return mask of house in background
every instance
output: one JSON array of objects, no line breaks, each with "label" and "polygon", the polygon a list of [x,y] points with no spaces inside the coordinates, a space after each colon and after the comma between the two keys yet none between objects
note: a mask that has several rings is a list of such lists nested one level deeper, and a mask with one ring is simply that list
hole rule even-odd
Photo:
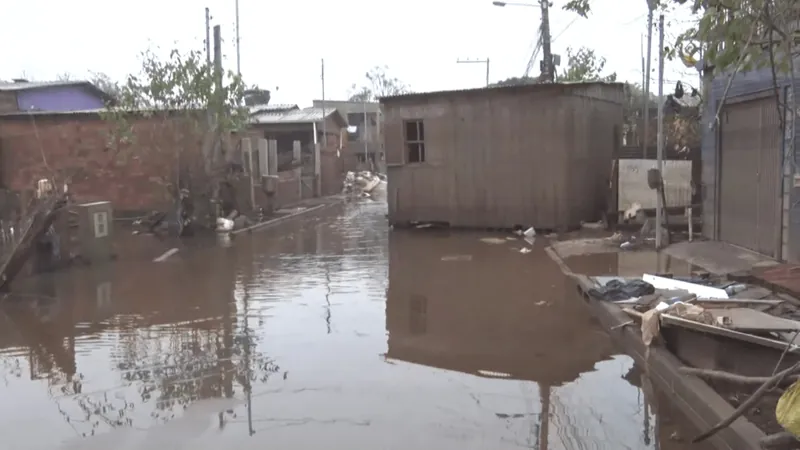
[{"label": "house in background", "polygon": [[579,227],[582,221],[596,221],[612,210],[616,213],[616,201],[612,187],[612,158],[621,141],[624,96],[623,85],[618,83],[570,83],[566,84],[536,84],[443,92],[408,94],[381,99],[388,182],[389,222],[400,225],[416,222],[440,222],[456,227],[483,228],[510,228],[517,226],[555,229]]},{"label": "house in background", "polygon": [[[329,195],[341,192],[345,173],[350,169],[347,154],[347,120],[334,108],[309,107],[301,109],[290,109],[276,112],[268,111],[252,115],[249,135],[277,141],[278,170],[282,171],[301,164],[304,178],[313,177],[315,146],[320,143],[320,191],[322,195]],[[294,161],[294,143],[299,141],[301,157],[301,161]]]},{"label": "house in background", "polygon": [[110,96],[92,83],[87,81],[66,81],[32,82],[22,79],[18,79],[11,82],[0,82],[0,114],[31,111],[46,111],[61,112],[97,110],[103,108],[108,101],[112,100]]},{"label": "house in background", "polygon": [[379,102],[373,102],[314,100],[313,105],[318,108],[326,107],[338,110],[346,119],[349,126],[347,139],[348,143],[345,158],[357,161],[356,170],[375,170],[385,174],[385,162],[382,135],[382,116]]}]

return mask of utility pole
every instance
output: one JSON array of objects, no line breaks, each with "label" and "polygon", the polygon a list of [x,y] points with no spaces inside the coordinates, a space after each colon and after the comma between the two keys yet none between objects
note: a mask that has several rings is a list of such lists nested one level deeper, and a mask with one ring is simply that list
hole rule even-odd
[{"label": "utility pole", "polygon": [[455,62],[458,64],[473,64],[477,63],[486,65],[486,86],[489,87],[490,64],[490,60],[488,57],[485,59],[472,60],[468,59],[459,59]]},{"label": "utility pole", "polygon": [[205,7],[205,30],[206,40],[205,38],[206,49],[207,63],[210,68],[211,65],[211,47],[210,24],[211,19],[209,7]]},{"label": "utility pole", "polygon": [[239,0],[235,0],[235,29],[236,37],[235,35],[236,43],[237,70],[237,75],[241,76],[240,53],[240,31]]},{"label": "utility pole", "polygon": [[662,247],[662,231],[663,227],[662,222],[662,211],[665,207],[663,200],[664,196],[663,191],[664,187],[663,182],[663,164],[664,138],[663,131],[664,125],[663,102],[664,62],[665,57],[664,52],[664,15],[659,15],[659,52],[658,75],[658,117],[657,140],[657,164],[656,168],[659,174],[659,187],[656,191],[658,196],[657,200],[656,221],[656,249],[660,250]]},{"label": "utility pole", "polygon": [[646,61],[644,77],[644,103],[645,105],[643,121],[643,138],[644,142],[643,151],[643,159],[647,159],[647,150],[649,147],[649,114],[650,110],[649,106],[650,102],[650,79],[652,52],[652,30],[653,26],[654,0],[648,0],[647,44],[646,55]]},{"label": "utility pole", "polygon": [[542,39],[543,63],[541,72],[545,81],[550,82],[554,82],[554,75],[553,58],[551,50],[551,42],[549,16],[549,0],[540,0],[542,19],[541,25]]},{"label": "utility pole", "polygon": [[[641,59],[642,81],[642,90],[647,82],[646,80],[648,75],[646,70],[646,66],[644,52],[644,36],[640,34],[640,51]],[[647,143],[645,138],[642,134],[643,130],[636,129],[636,134],[641,141],[643,159],[647,159]],[[648,116],[649,100],[648,96],[644,94],[643,99],[641,117],[643,119]]]},{"label": "utility pole", "polygon": [[367,140],[368,132],[368,125],[367,118],[368,120],[367,111],[367,101],[364,97],[363,104],[363,118],[364,122],[362,138],[364,142],[364,153],[365,161],[369,166],[371,170],[373,170],[372,163],[369,157],[368,144],[368,138]]},{"label": "utility pole", "polygon": [[325,68],[324,57],[321,61],[321,72],[322,94],[322,133],[323,131],[322,148],[323,152],[327,147],[327,137],[326,114],[325,89]]}]

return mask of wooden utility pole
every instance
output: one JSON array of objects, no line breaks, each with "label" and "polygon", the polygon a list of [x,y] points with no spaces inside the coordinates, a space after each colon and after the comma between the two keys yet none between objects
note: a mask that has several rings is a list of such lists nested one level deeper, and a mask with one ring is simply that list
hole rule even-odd
[{"label": "wooden utility pole", "polygon": [[546,82],[554,82],[554,75],[553,58],[551,48],[551,41],[549,17],[549,0],[540,0],[541,12],[542,17],[541,22],[543,60],[542,69],[542,77]]},{"label": "wooden utility pole", "polygon": [[645,71],[644,76],[644,99],[643,136],[644,143],[643,150],[643,159],[647,159],[647,150],[649,147],[649,131],[650,79],[652,52],[652,36],[654,5],[654,0],[648,0],[647,42]]},{"label": "wooden utility pole", "polygon": [[215,168],[218,161],[219,154],[221,153],[222,135],[220,127],[220,116],[223,112],[224,101],[223,94],[223,79],[222,62],[221,39],[221,29],[219,25],[215,25],[213,30],[214,34],[214,75],[215,89],[214,93],[216,118],[215,123],[215,146],[211,161],[211,170]]},{"label": "wooden utility pole", "polygon": [[210,67],[211,64],[211,48],[210,25],[210,21],[211,19],[209,7],[205,7],[205,30],[206,42],[205,40],[206,48],[206,52],[207,62]]},{"label": "wooden utility pole", "polygon": [[656,168],[659,174],[660,184],[656,191],[658,196],[657,200],[656,221],[656,249],[662,249],[663,210],[665,206],[663,201],[664,197],[663,168],[664,134],[663,90],[664,74],[664,61],[665,57],[664,50],[664,15],[659,15],[659,52],[658,75],[658,116],[657,139],[657,163]]}]

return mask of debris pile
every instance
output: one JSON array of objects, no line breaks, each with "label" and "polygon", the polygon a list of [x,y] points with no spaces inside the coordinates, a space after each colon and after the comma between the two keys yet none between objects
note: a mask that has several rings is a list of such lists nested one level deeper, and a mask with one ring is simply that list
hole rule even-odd
[{"label": "debris pile", "polygon": [[386,181],[385,175],[375,173],[368,171],[363,171],[356,173],[351,171],[347,173],[343,185],[343,193],[345,194],[363,197],[370,197],[376,191],[384,188]]},{"label": "debris pile", "polygon": [[[760,386],[754,393],[751,388],[742,391],[746,397],[728,417],[694,438],[692,442],[703,441],[734,422],[739,417],[745,414],[751,420],[756,417],[769,428],[761,429],[768,435],[761,439],[762,448],[793,448],[800,440],[800,378],[799,348],[797,341],[800,329],[800,301],[790,296],[776,294],[766,287],[747,284],[737,281],[737,277],[725,278],[702,273],[687,277],[660,276],[645,274],[640,278],[592,277],[595,287],[587,290],[587,294],[594,299],[618,305],[631,319],[612,328],[616,329],[639,323],[642,341],[648,349],[659,340],[686,363],[697,367],[680,367],[680,372],[716,382],[748,386]],[[760,371],[750,368],[743,372],[737,367],[732,367],[732,372],[718,370],[715,366],[717,355],[692,356],[691,341],[698,333],[713,336],[720,346],[715,352],[737,352],[737,359],[745,360],[757,353],[765,360],[774,355],[777,361],[774,367],[765,367],[761,376],[754,376]],[[775,408],[775,420],[781,432],[769,425],[769,419],[762,419],[761,407]],[[780,394],[785,389],[776,406],[770,406],[774,402],[763,396],[770,391]],[[681,334],[683,340],[673,338],[682,329],[691,331]],[[672,334],[662,335],[661,330],[669,326]]]}]

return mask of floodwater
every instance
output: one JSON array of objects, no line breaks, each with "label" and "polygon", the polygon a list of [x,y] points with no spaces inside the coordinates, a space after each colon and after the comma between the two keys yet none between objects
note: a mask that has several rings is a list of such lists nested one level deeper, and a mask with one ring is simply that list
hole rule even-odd
[{"label": "floodwater", "polygon": [[[384,203],[368,202],[337,206],[312,218],[203,249],[182,252],[159,264],[149,258],[124,258],[103,268],[72,271],[19,283],[20,297],[0,310],[0,449],[157,449],[366,449],[682,449],[691,433],[649,390],[629,358],[615,354],[610,342],[574,298],[574,290],[537,242],[532,253],[519,253],[523,241],[429,230],[388,231]],[[137,236],[140,254],[153,237]]]}]

